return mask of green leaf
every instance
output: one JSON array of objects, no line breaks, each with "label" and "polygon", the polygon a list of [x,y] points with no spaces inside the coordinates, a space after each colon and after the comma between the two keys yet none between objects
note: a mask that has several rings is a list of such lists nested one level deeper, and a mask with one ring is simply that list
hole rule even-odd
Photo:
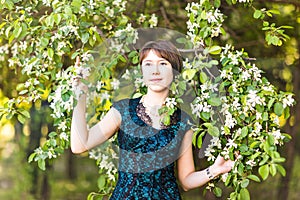
[{"label": "green leaf", "polygon": [[240,199],[243,200],[250,200],[250,195],[249,191],[245,188],[242,188],[240,191]]},{"label": "green leaf", "polygon": [[213,97],[208,99],[208,103],[213,106],[220,106],[222,102],[221,102],[220,98],[216,97]]},{"label": "green leaf", "polygon": [[222,195],[222,189],[218,187],[214,187],[213,192],[216,196],[217,197],[221,197]]},{"label": "green leaf", "polygon": [[217,45],[210,47],[208,49],[208,53],[211,54],[215,55],[220,54],[221,50],[222,50],[220,46],[215,46]]},{"label": "green leaf", "polygon": [[248,128],[249,127],[245,126],[241,129],[241,137],[243,138],[247,136],[248,134]]},{"label": "green leaf", "polygon": [[81,0],[73,0],[71,4],[73,6],[78,10],[80,10],[81,4],[82,4]]},{"label": "green leaf", "polygon": [[257,19],[261,17],[262,13],[262,11],[260,10],[255,10],[254,14],[253,15],[254,18]]},{"label": "green leaf", "polygon": [[75,52],[71,55],[71,59],[74,59],[81,53],[77,51]]},{"label": "green leaf", "polygon": [[249,184],[250,180],[249,182],[249,179],[243,179],[241,182],[241,186],[242,188],[246,188]]},{"label": "green leaf", "polygon": [[134,56],[132,59],[132,63],[134,64],[138,64],[139,62],[139,57],[138,56]]},{"label": "green leaf", "polygon": [[273,176],[275,176],[277,171],[276,166],[276,164],[270,164],[270,174]]},{"label": "green leaf", "polygon": [[262,166],[260,166],[258,171],[263,180],[266,180],[269,175],[269,170],[270,172],[269,167],[269,166],[270,165],[266,164]]},{"label": "green leaf", "polygon": [[250,175],[249,175],[246,177],[256,182],[260,182],[260,178],[258,176],[252,174]]},{"label": "green leaf", "polygon": [[249,147],[252,149],[258,147],[260,143],[260,141],[255,141],[251,143]]},{"label": "green leaf", "polygon": [[44,47],[46,47],[48,45],[49,41],[49,40],[50,39],[46,38],[43,37],[40,42],[41,42],[41,46]]},{"label": "green leaf", "polygon": [[219,129],[218,128],[214,126],[210,126],[209,128],[208,126],[208,132],[211,136],[218,137],[219,135]]},{"label": "green leaf", "polygon": [[10,26],[6,28],[5,32],[5,36],[8,38],[10,36],[10,32],[13,27],[14,26]]},{"label": "green leaf", "polygon": [[276,102],[274,105],[274,111],[277,116],[281,116],[283,112],[283,104],[280,102]]},{"label": "green leaf", "polygon": [[262,158],[263,158],[260,162],[259,164],[260,166],[265,164],[268,160],[270,158],[269,155],[265,154],[263,154]]},{"label": "green leaf", "polygon": [[185,70],[182,74],[182,76],[185,80],[189,80],[193,79],[193,78],[195,75],[197,71],[196,69],[189,69]]},{"label": "green leaf", "polygon": [[286,171],[282,165],[276,164],[276,167],[278,171],[282,176],[286,176]]},{"label": "green leaf", "polygon": [[54,18],[53,14],[49,16],[46,18],[46,25],[50,27],[53,27],[55,21]]},{"label": "green leaf", "polygon": [[274,10],[270,10],[266,11],[268,12],[279,15],[280,13],[280,11],[276,10],[272,9]]},{"label": "green leaf", "polygon": [[23,109],[20,109],[17,111],[27,118],[30,118],[30,114],[27,110]]},{"label": "green leaf", "polygon": [[31,163],[35,157],[36,155],[36,153],[32,153],[28,158],[28,162]]},{"label": "green leaf", "polygon": [[15,25],[14,27],[14,31],[13,32],[14,38],[18,38],[20,35],[22,31],[22,26],[18,25]]},{"label": "green leaf", "polygon": [[90,33],[86,32],[82,34],[81,39],[81,40],[84,44],[88,42],[89,36],[89,34]]},{"label": "green leaf", "polygon": [[205,134],[204,130],[197,138],[197,147],[200,148],[202,147],[203,137]]},{"label": "green leaf", "polygon": [[38,166],[41,170],[45,171],[46,167],[45,169],[45,160],[41,159],[39,159],[38,162]]},{"label": "green leaf", "polygon": [[267,112],[263,112],[262,117],[263,122],[264,121],[268,121],[268,113]]},{"label": "green leaf", "polygon": [[61,15],[57,13],[56,12],[53,16],[53,18],[57,26],[61,21]]},{"label": "green leaf", "polygon": [[48,48],[47,51],[47,53],[49,58],[53,58],[54,54],[54,50],[52,48]]},{"label": "green leaf", "polygon": [[72,14],[72,10],[70,6],[68,4],[66,7],[65,5],[65,10],[64,10],[67,15],[71,16]]},{"label": "green leaf", "polygon": [[105,176],[101,175],[103,176],[100,175],[99,179],[98,177],[98,188],[100,189],[104,187],[106,183],[106,179]]},{"label": "green leaf", "polygon": [[201,72],[200,73],[200,81],[201,83],[205,83],[208,79],[207,75],[205,74],[207,73]]},{"label": "green leaf", "polygon": [[163,117],[162,121],[164,125],[169,125],[170,123],[170,117],[171,116],[167,115]]},{"label": "green leaf", "polygon": [[126,58],[122,55],[120,54],[118,57],[118,59],[125,63],[126,62]]},{"label": "green leaf", "polygon": [[287,119],[290,117],[290,108],[288,107],[287,106],[284,110],[284,118]]},{"label": "green leaf", "polygon": [[131,51],[128,55],[129,58],[134,58],[132,57],[137,56],[137,51]]}]

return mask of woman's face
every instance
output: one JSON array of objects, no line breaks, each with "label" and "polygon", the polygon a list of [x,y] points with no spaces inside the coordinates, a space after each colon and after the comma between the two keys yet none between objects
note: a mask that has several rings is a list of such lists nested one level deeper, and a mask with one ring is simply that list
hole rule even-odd
[{"label": "woman's face", "polygon": [[148,87],[148,89],[151,89],[152,91],[159,92],[164,90],[169,89],[170,84],[172,83],[173,77],[173,72],[172,65],[165,59],[160,57],[152,50],[150,50],[148,54],[144,59],[142,62],[142,71],[144,82]]}]

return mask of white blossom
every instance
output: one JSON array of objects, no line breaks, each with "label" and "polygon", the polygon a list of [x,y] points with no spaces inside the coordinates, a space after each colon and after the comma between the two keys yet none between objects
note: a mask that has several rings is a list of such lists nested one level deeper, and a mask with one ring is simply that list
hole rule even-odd
[{"label": "white blossom", "polygon": [[230,159],[229,152],[229,148],[225,147],[221,153],[221,154],[224,158],[225,160]]},{"label": "white blossom", "polygon": [[282,144],[282,140],[285,138],[281,133],[279,129],[272,128],[274,129],[270,132],[268,133],[271,135],[273,135],[274,139],[274,144],[278,144],[280,145]]},{"label": "white blossom", "polygon": [[234,97],[234,99],[232,103],[232,109],[233,111],[238,110],[242,109],[241,108],[241,106],[240,108],[241,104],[239,102],[240,99],[238,97]]},{"label": "white blossom", "polygon": [[217,158],[212,154],[216,151],[215,150],[212,145],[207,145],[209,146],[205,149],[204,153],[207,158],[208,161],[213,161]]},{"label": "white blossom", "polygon": [[185,69],[189,69],[193,68],[192,64],[189,62],[188,58],[186,58],[183,62],[183,66]]},{"label": "white blossom", "polygon": [[50,7],[51,5],[51,0],[42,0],[43,5]]},{"label": "white blossom", "polygon": [[88,66],[84,67],[82,66],[84,65],[80,65],[76,67],[75,70],[76,74],[81,77],[85,79],[90,75],[90,68],[86,67]]},{"label": "white blossom", "polygon": [[150,20],[149,19],[150,28],[156,27],[158,22],[158,19],[155,14],[152,14]]},{"label": "white blossom", "polygon": [[252,159],[250,161],[249,159],[246,163],[246,165],[248,165],[252,167],[256,166],[256,162]]},{"label": "white blossom", "polygon": [[256,112],[256,120],[258,120],[262,119],[262,113],[258,112]]},{"label": "white blossom", "polygon": [[146,86],[145,85],[145,84],[142,78],[138,77],[137,77],[134,82],[135,87],[138,88]]},{"label": "white blossom", "polygon": [[63,133],[60,133],[59,137],[63,140],[68,141],[69,139],[68,134],[67,136],[66,132],[61,132]]},{"label": "white blossom", "polygon": [[88,61],[92,58],[92,55],[87,52],[86,52],[81,55],[81,59],[83,62]]},{"label": "white blossom", "polygon": [[110,83],[113,89],[116,90],[119,88],[120,82],[119,80],[114,78]]},{"label": "white blossom", "polygon": [[138,17],[138,22],[141,24],[145,22],[146,18],[147,17],[143,14],[140,14],[139,19]]},{"label": "white blossom", "polygon": [[19,47],[21,51],[25,51],[27,49],[27,45],[28,46],[26,41],[20,41],[20,43]]},{"label": "white blossom", "polygon": [[122,78],[126,79],[124,80],[129,80],[131,76],[130,77],[130,73],[128,69],[127,68],[125,72],[122,76]]},{"label": "white blossom", "polygon": [[107,91],[105,91],[105,92],[101,94],[101,97],[102,101],[107,100],[111,99],[110,98],[110,93],[109,95]]},{"label": "white blossom", "polygon": [[166,98],[166,106],[169,108],[174,108],[175,107],[177,103],[175,98],[168,98],[170,97]]},{"label": "white blossom", "polygon": [[247,106],[249,106],[250,110],[254,108],[256,105],[256,104],[260,105],[264,105],[265,101],[264,103],[264,98],[262,98],[256,94],[258,92],[255,90],[250,90],[248,95],[246,96],[248,97],[247,100]]},{"label": "white blossom", "polygon": [[259,82],[261,82],[261,78],[260,80],[261,76],[261,70],[258,69],[255,65],[254,63],[250,69],[249,68],[250,74],[251,72],[254,79],[255,80]]},{"label": "white blossom", "polygon": [[221,149],[222,148],[221,143],[221,141],[219,137],[212,137],[211,141],[210,139],[210,144],[215,147],[219,149]]},{"label": "white blossom", "polygon": [[286,108],[288,106],[292,106],[295,100],[293,99],[292,94],[287,95],[285,98],[282,99],[283,107],[284,108]]},{"label": "white blossom", "polygon": [[219,9],[215,9],[217,10],[207,12],[207,19],[208,23],[218,23],[218,21],[222,22],[223,20],[223,15],[220,11]]},{"label": "white blossom", "polygon": [[273,123],[279,126],[280,125],[280,121],[278,116],[276,114],[273,118]]},{"label": "white blossom", "polygon": [[97,81],[96,86],[96,90],[99,92],[102,88],[104,86],[104,82],[102,81]]},{"label": "white blossom", "polygon": [[272,85],[264,85],[263,87],[262,85],[262,90],[266,91],[267,92],[274,92],[274,87],[273,89]]},{"label": "white blossom", "polygon": [[49,159],[54,158],[58,157],[57,156],[55,153],[53,148],[49,148],[47,154],[49,158]]},{"label": "white blossom", "polygon": [[230,44],[226,44],[225,47],[222,47],[224,55],[225,53],[226,55],[229,51],[230,49],[231,51],[232,47]]},{"label": "white blossom", "polygon": [[113,17],[114,15],[114,10],[108,6],[108,7],[105,8],[105,12],[109,17]]},{"label": "white blossom", "polygon": [[237,122],[235,118],[233,118],[232,114],[230,112],[226,112],[225,115],[225,126],[227,126],[229,128],[233,128],[236,124]]},{"label": "white blossom", "polygon": [[249,3],[250,0],[238,0],[239,3]]},{"label": "white blossom", "polygon": [[246,81],[250,79],[251,78],[251,74],[247,71],[249,70],[245,70],[243,71],[242,72],[242,81]]}]

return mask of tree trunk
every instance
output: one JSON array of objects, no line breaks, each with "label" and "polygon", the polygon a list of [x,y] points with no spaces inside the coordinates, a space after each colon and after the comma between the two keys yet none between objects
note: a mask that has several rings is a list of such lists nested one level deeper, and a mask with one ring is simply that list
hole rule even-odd
[{"label": "tree trunk", "polygon": [[[287,199],[288,199],[289,189],[289,183],[292,177],[292,176],[294,161],[296,146],[296,141],[297,134],[299,131],[300,125],[299,127],[300,115],[300,99],[298,94],[299,90],[300,80],[300,62],[298,59],[298,66],[296,66],[294,71],[293,72],[293,81],[294,93],[296,94],[295,99],[297,103],[297,105],[292,108],[291,111],[291,116],[294,116],[294,123],[291,127],[290,123],[286,123],[286,132],[292,136],[292,140],[286,146],[285,153],[286,161],[285,166],[286,172],[286,176],[281,178],[280,182],[279,182],[277,198],[278,200]],[[298,46],[298,51],[300,51],[300,43]]]},{"label": "tree trunk", "polygon": [[[43,177],[42,184],[41,192],[40,197],[41,195],[41,200],[50,200],[51,189],[48,178],[48,173],[51,171],[49,170],[47,174],[47,172],[43,173]],[[48,168],[50,168],[49,164],[47,167]]]},{"label": "tree trunk", "polygon": [[69,148],[66,152],[67,160],[67,169],[66,167],[67,172],[66,173],[68,174],[68,178],[71,180],[75,180],[77,176],[76,171],[76,167],[75,158],[73,154]]},{"label": "tree trunk", "polygon": [[[41,137],[41,122],[39,114],[35,107],[33,106],[30,111],[30,117],[31,115],[30,124],[30,130],[29,143],[27,149],[27,157],[29,157],[32,152],[33,154],[34,149],[35,149],[39,146]],[[31,183],[32,181],[32,186],[30,192],[32,195],[36,196],[38,191],[38,174],[39,170],[37,166],[36,165],[32,165],[33,168],[30,173],[31,173],[31,179],[32,177]]]}]

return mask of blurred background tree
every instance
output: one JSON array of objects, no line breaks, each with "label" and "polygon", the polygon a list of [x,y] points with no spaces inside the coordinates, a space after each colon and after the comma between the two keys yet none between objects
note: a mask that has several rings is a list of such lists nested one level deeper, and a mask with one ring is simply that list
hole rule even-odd
[{"label": "blurred background tree", "polygon": [[[50,116],[46,100],[53,85],[54,76],[50,74],[45,77],[41,77],[37,74],[31,74],[32,83],[36,77],[41,84],[42,97],[33,103],[22,102],[14,105],[22,115],[18,118],[14,113],[8,119],[2,118],[0,125],[0,198],[7,199],[84,199],[90,191],[97,191],[97,168],[91,160],[87,159],[86,155],[74,156],[67,150],[61,158],[43,163],[48,167],[46,172],[38,170],[37,166],[27,163],[28,156],[49,138],[48,133],[54,131],[53,120]],[[218,41],[220,45],[231,44],[237,49],[243,48],[248,52],[250,57],[256,58],[257,65],[266,72],[265,76],[280,89],[296,93],[295,99],[299,103],[300,67],[299,55],[300,47],[299,41],[300,35],[300,4],[298,0],[290,1],[271,0],[263,1],[253,1],[252,6],[222,2],[220,9],[227,17],[223,25],[228,34],[219,37]],[[51,32],[51,29],[41,30],[41,32],[34,30],[28,31],[29,27],[38,24],[44,20],[44,23],[56,23],[63,20],[58,17],[52,22],[41,18],[45,14],[49,15],[54,11],[42,4],[56,1],[25,1],[9,0],[1,4],[0,26],[1,30],[0,45],[0,71],[0,108],[11,99],[19,96],[18,85],[28,80],[28,75],[22,73],[20,68],[8,62],[8,58],[13,57],[12,53],[6,54],[6,45],[25,38],[30,38],[30,34],[43,33],[43,39],[40,44],[46,48],[49,42],[47,32]],[[185,8],[189,0],[158,1],[144,0],[139,1],[128,0],[124,11],[120,17],[98,19],[86,18],[91,24],[96,24],[99,30],[89,34],[109,36],[113,30],[124,25],[123,18],[130,21],[133,27],[140,27],[136,19],[142,14],[150,16],[155,13],[158,18],[158,26],[186,33],[186,24],[187,18]],[[251,195],[257,199],[296,199],[299,194],[299,187],[297,179],[299,178],[299,151],[296,147],[299,142],[299,121],[300,105],[298,104],[292,109],[291,118],[285,122],[283,129],[294,138],[280,150],[286,159],[285,165],[287,173],[285,177],[272,177],[266,182],[262,184],[254,184],[250,189]],[[55,55],[57,51],[50,50],[46,51],[49,57],[53,56],[53,61],[47,64],[52,65],[54,73],[58,72],[60,68],[65,68],[73,62],[71,57],[75,49],[82,48],[81,44],[87,42],[84,30],[88,25],[82,28],[81,35],[74,37],[74,43],[68,46],[69,50],[62,56]],[[283,44],[268,45],[265,39],[267,31],[261,30],[266,26],[265,22],[275,23],[276,27],[285,26],[295,27],[284,31],[289,36]],[[186,199],[203,199],[200,189],[196,189],[182,195]],[[37,5],[31,8],[34,12],[33,17],[26,16],[30,21],[15,20],[25,12],[23,8],[27,8],[31,5]],[[263,8],[271,10],[263,20],[259,13],[254,11]],[[11,20],[13,28],[9,31],[6,30],[4,23]],[[40,46],[36,46],[30,50],[33,56],[42,56],[42,49],[40,54],[33,53]],[[74,0],[65,3],[75,6],[79,1]],[[9,32],[14,32],[16,38],[8,38]],[[206,194],[205,199],[214,199],[212,195]],[[102,38],[96,38],[94,43],[100,43]],[[36,96],[32,91],[27,91],[28,95]],[[82,166],[88,170],[83,174],[81,170]],[[26,117],[30,113],[31,118],[27,121]],[[91,2],[87,1],[87,5],[91,6]],[[65,13],[70,12],[66,8]],[[109,25],[114,26],[110,30]],[[202,163],[197,163],[200,167]]]}]

